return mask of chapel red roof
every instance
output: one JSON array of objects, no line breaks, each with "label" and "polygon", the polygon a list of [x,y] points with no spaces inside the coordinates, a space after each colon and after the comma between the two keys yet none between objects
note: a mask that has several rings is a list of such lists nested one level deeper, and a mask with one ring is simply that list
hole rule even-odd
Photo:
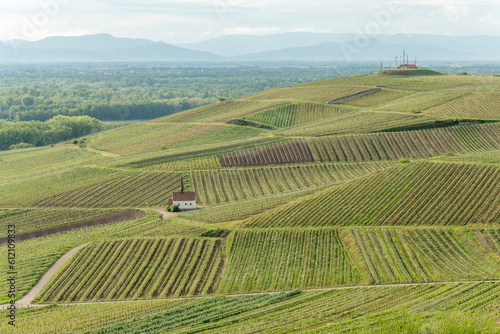
[{"label": "chapel red roof", "polygon": [[196,201],[196,193],[194,192],[174,192],[172,197],[173,201]]}]

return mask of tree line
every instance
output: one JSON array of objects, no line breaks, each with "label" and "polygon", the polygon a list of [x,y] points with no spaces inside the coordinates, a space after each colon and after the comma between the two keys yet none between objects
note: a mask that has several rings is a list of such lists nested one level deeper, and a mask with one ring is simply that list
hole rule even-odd
[{"label": "tree line", "polygon": [[94,118],[87,116],[72,117],[59,115],[45,122],[37,121],[11,122],[0,119],[0,150],[4,150],[34,146],[43,146],[80,137],[111,128],[117,125],[106,124]]}]

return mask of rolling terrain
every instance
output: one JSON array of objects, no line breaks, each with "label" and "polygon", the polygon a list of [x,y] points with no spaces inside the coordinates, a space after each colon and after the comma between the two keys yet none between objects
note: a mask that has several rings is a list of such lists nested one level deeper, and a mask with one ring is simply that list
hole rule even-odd
[{"label": "rolling terrain", "polygon": [[[500,121],[500,78],[416,72],[412,75],[383,74],[330,79],[262,92],[236,100],[223,101],[154,120],[94,134],[83,149],[69,142],[47,147],[0,152],[0,221],[3,227],[15,223],[18,234],[63,227],[123,211],[142,212],[130,219],[91,224],[19,241],[16,245],[24,260],[18,264],[18,298],[22,298],[60,257],[77,246],[91,242],[68,259],[54,274],[33,302],[44,306],[19,309],[16,333],[70,332],[75,333],[253,333],[257,332],[396,333],[439,330],[450,327],[449,319],[471,323],[485,333],[497,333],[500,314]],[[185,190],[196,192],[198,210],[165,216],[159,214],[183,178]],[[0,280],[7,280],[6,270],[0,272]],[[0,252],[7,252],[7,244],[0,244]],[[2,305],[11,299],[1,294]],[[2,332],[8,324],[0,323]]]}]

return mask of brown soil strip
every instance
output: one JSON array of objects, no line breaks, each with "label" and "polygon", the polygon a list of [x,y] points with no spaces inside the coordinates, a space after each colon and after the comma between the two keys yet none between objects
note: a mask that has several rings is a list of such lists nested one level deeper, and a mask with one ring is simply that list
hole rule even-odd
[{"label": "brown soil strip", "polygon": [[[132,210],[124,210],[99,217],[86,220],[70,224],[48,228],[31,232],[24,233],[16,235],[16,240],[18,241],[31,239],[54,234],[61,232],[68,231],[84,227],[89,227],[135,219],[145,216],[146,214],[143,212]],[[7,243],[7,237],[0,237],[0,244]]]}]

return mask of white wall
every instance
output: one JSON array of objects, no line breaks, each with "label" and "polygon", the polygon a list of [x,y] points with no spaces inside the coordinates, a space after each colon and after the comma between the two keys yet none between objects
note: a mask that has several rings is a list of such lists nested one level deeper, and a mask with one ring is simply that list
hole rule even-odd
[{"label": "white wall", "polygon": [[194,209],[196,208],[196,201],[173,201],[173,205],[177,205],[181,210]]}]

